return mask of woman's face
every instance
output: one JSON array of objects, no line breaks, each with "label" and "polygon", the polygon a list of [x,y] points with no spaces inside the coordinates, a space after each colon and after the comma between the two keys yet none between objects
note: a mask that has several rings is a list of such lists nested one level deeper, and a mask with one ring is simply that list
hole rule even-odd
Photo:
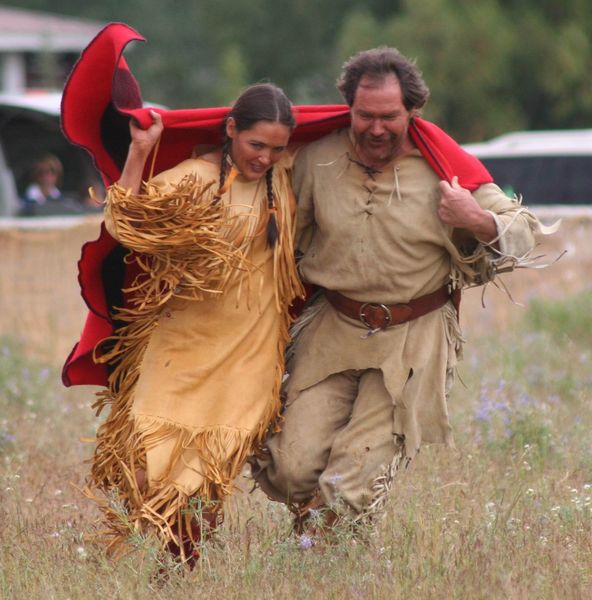
[{"label": "woman's face", "polygon": [[58,175],[54,168],[50,165],[41,165],[36,171],[36,179],[37,183],[43,187],[52,187],[56,185],[58,180]]},{"label": "woman's face", "polygon": [[261,178],[281,157],[287,146],[291,133],[290,128],[280,122],[258,121],[250,129],[238,131],[233,118],[229,118],[226,127],[226,133],[231,140],[230,155],[235,165],[243,177],[249,181],[255,181]]}]

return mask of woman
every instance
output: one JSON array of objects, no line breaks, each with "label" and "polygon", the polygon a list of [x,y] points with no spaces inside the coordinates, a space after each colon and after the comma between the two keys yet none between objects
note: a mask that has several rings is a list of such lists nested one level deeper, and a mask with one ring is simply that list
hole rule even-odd
[{"label": "woman", "polygon": [[58,187],[63,175],[63,169],[61,161],[55,155],[49,154],[36,161],[31,170],[31,182],[27,187],[22,198],[21,216],[34,216],[37,212],[38,207],[62,199],[62,193]]},{"label": "woman", "polygon": [[119,324],[115,335],[102,343],[95,358],[110,365],[109,387],[97,401],[98,411],[110,404],[110,414],[99,429],[87,493],[97,499],[108,524],[111,550],[121,548],[132,532],[156,532],[165,547],[191,565],[197,556],[195,546],[215,528],[222,514],[222,503],[249,455],[256,450],[279,413],[279,390],[284,369],[283,354],[288,337],[288,307],[301,290],[293,261],[292,230],[294,206],[285,151],[295,123],[289,99],[273,84],[257,84],[247,89],[237,100],[225,120],[223,147],[183,162],[142,185],[142,173],[151,152],[158,152],[158,141],[163,129],[160,114],[151,112],[153,123],[146,131],[130,124],[131,142],[120,180],[107,190],[104,222],[109,233],[132,253],[138,274],[128,290],[128,300],[115,316]]}]

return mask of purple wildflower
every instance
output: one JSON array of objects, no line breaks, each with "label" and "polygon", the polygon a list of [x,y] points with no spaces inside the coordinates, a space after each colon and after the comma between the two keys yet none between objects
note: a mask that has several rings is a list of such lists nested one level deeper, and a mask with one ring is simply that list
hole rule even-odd
[{"label": "purple wildflower", "polygon": [[299,536],[299,542],[298,540],[299,548],[302,550],[307,550],[313,547],[314,545],[314,541],[311,536],[310,536],[306,534],[303,534]]}]

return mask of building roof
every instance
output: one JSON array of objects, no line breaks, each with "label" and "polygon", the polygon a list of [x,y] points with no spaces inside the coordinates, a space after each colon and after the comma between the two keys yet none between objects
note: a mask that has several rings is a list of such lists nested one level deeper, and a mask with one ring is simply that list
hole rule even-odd
[{"label": "building roof", "polygon": [[15,8],[0,6],[0,52],[15,51],[37,51],[42,50],[65,51],[81,51],[106,24],[100,22],[35,11],[23,10]]}]

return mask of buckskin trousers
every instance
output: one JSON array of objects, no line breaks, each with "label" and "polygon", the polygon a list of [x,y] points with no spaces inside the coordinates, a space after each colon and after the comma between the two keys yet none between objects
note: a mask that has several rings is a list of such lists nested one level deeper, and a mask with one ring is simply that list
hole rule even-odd
[{"label": "buckskin trousers", "polygon": [[403,438],[393,433],[394,407],[392,399],[384,385],[382,373],[377,369],[350,370],[335,374],[315,385],[295,393],[289,388],[282,430],[268,439],[266,455],[257,461],[260,469],[254,468],[254,475],[261,488],[271,499],[291,504],[307,501],[318,489],[326,505],[335,506],[342,504],[355,514],[362,514],[371,506],[382,503],[380,496],[386,496],[392,479],[386,475],[394,473],[393,464],[398,464],[403,452]]}]

